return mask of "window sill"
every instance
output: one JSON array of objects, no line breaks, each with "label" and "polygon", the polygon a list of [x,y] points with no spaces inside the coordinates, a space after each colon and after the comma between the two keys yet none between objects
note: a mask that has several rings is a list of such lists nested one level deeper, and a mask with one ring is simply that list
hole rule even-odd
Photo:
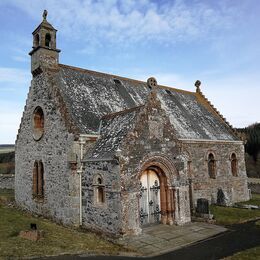
[{"label": "window sill", "polygon": [[37,202],[42,203],[44,202],[44,196],[42,195],[33,195],[33,200]]}]

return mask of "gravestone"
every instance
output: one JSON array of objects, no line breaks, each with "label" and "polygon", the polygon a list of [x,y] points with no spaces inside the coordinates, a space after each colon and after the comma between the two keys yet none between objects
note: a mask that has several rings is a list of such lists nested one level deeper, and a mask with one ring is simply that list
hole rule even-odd
[{"label": "gravestone", "polygon": [[226,206],[227,202],[227,200],[224,193],[222,189],[218,189],[217,196],[217,204],[222,206]]},{"label": "gravestone", "polygon": [[201,198],[197,200],[197,202],[196,213],[201,214],[207,214],[211,213],[209,211],[209,202],[208,200],[204,198]]}]

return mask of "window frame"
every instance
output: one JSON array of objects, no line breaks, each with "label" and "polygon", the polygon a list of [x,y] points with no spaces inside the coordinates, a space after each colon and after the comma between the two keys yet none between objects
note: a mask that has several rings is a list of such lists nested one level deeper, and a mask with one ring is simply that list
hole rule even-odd
[{"label": "window frame", "polygon": [[[93,182],[93,187],[94,197],[93,195],[94,205],[97,207],[106,207],[106,194],[104,180],[103,176],[100,174],[98,174],[94,177]],[[102,193],[102,196],[103,200],[101,201],[99,200],[100,196],[100,193]]]},{"label": "window frame", "polygon": [[[45,113],[42,107],[40,106],[36,106],[34,110],[33,110],[31,122],[33,135],[33,139],[36,141],[38,141],[43,137],[45,130]],[[38,117],[40,118],[37,118]]]},{"label": "window frame", "polygon": [[38,160],[34,161],[33,171],[32,190],[32,194],[34,199],[43,199],[44,197],[45,184],[44,177],[44,166],[42,160]]},{"label": "window frame", "polygon": [[233,177],[238,177],[238,161],[237,156],[235,152],[232,152],[230,158],[230,163],[231,173]]},{"label": "window frame", "polygon": [[207,167],[208,175],[210,179],[216,179],[217,173],[216,161],[216,157],[214,153],[213,152],[209,152],[207,155]]},{"label": "window frame", "polygon": [[40,44],[40,38],[39,33],[38,33],[34,35],[34,47],[37,48]]},{"label": "window frame", "polygon": [[46,33],[45,35],[45,39],[43,40],[45,40],[44,45],[45,43],[45,47],[50,48],[51,48],[52,37],[50,33]]}]

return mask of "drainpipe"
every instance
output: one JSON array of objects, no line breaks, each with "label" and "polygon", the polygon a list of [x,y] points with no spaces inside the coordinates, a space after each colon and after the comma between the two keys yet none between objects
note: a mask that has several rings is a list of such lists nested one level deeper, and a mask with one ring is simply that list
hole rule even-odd
[{"label": "drainpipe", "polygon": [[78,170],[79,178],[79,225],[82,226],[82,174],[83,168],[82,164],[83,154],[83,146],[84,142],[82,137],[80,137],[80,143],[79,141],[80,147],[80,169]]}]

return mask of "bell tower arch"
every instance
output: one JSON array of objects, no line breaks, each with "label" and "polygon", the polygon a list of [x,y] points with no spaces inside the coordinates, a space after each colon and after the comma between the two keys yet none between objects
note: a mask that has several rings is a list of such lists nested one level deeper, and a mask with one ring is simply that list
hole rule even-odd
[{"label": "bell tower arch", "polygon": [[43,19],[39,26],[32,32],[33,38],[33,45],[32,50],[29,54],[31,57],[31,71],[33,75],[36,75],[43,71],[44,68],[54,68],[58,65],[59,61],[59,54],[60,50],[56,48],[56,35],[57,31],[47,20],[47,14],[48,14],[46,10],[44,10],[43,15]]}]

